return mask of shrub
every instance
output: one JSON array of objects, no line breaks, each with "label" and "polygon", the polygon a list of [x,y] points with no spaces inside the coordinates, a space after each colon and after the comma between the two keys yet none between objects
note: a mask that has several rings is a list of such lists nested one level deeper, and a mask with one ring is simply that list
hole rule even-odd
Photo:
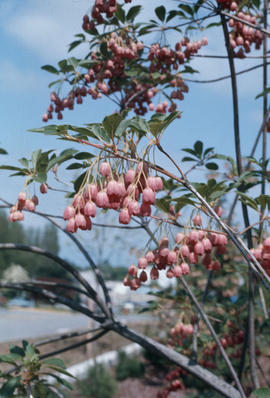
[{"label": "shrub", "polygon": [[117,384],[115,380],[109,371],[103,364],[96,363],[94,366],[89,369],[87,379],[82,381],[78,382],[78,388],[81,394],[86,397],[95,398],[114,398],[117,390]]},{"label": "shrub", "polygon": [[137,378],[141,377],[144,373],[144,367],[143,363],[141,363],[137,356],[133,355],[127,355],[124,351],[120,351],[118,354],[118,361],[115,369],[116,375],[117,380],[123,380],[129,377],[133,378]]}]

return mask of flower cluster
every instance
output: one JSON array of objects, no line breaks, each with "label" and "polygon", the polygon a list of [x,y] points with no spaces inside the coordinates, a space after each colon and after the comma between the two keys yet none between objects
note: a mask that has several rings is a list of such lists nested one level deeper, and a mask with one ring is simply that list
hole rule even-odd
[{"label": "flower cluster", "polygon": [[[159,279],[159,270],[166,270],[166,274],[167,278],[179,278],[190,273],[190,264],[197,264],[201,262],[208,270],[218,270],[222,267],[219,261],[216,257],[216,254],[221,255],[226,252],[226,246],[228,242],[226,235],[222,233],[211,232],[209,233],[201,229],[192,229],[188,234],[178,233],[175,238],[175,245],[170,251],[169,246],[169,239],[166,237],[162,238],[159,244],[159,247],[152,251],[148,251],[144,257],[139,258],[138,262],[138,266],[131,265],[128,270],[128,274],[124,280],[124,285],[129,286],[133,291],[140,287],[142,282],[149,280],[145,269],[149,266],[151,267],[150,276],[152,280]],[[201,226],[202,221],[199,213],[193,219],[194,226]]]},{"label": "flower cluster", "polygon": [[[165,46],[161,47],[159,43],[153,44],[148,50],[141,41],[137,41],[127,30],[123,29],[119,32],[113,32],[103,36],[96,50],[91,53],[91,68],[83,75],[76,75],[77,85],[62,99],[53,91],[50,97],[51,103],[41,119],[45,122],[52,118],[54,111],[60,121],[63,117],[62,110],[67,109],[73,110],[75,103],[82,104],[83,98],[89,95],[95,100],[101,98],[103,94],[108,96],[121,91],[121,108],[132,108],[137,115],[144,115],[148,110],[163,113],[176,111],[177,107],[175,100],[184,100],[184,93],[189,91],[180,73],[176,73],[179,67],[190,59],[190,56],[196,54],[201,47],[207,45],[208,41],[206,37],[194,42],[185,37],[175,45],[175,51]],[[107,17],[113,15],[117,7],[116,0],[97,0],[92,12],[92,21],[87,14],[83,18],[83,28],[87,31],[95,29],[95,23],[103,23],[102,13],[106,13]],[[146,61],[150,65],[142,69],[142,73],[134,78],[130,77],[126,84],[121,83],[127,76],[127,71],[134,61],[140,58],[144,52]],[[169,93],[170,105],[166,100],[155,105],[152,101],[156,94],[161,91],[156,86],[169,83],[169,87],[176,88]],[[110,57],[103,57],[102,45],[112,53]]]},{"label": "flower cluster", "polygon": [[258,247],[250,250],[251,252],[254,256],[260,263],[268,275],[270,276],[270,237],[267,237],[263,242],[262,244],[258,245]]},{"label": "flower cluster", "polygon": [[119,210],[119,224],[129,224],[132,216],[139,216],[146,217],[151,215],[151,205],[155,204],[156,196],[156,192],[163,189],[163,183],[161,177],[148,175],[148,166],[142,162],[139,163],[136,170],[130,169],[124,174],[117,177],[108,162],[102,162],[99,167],[99,173],[103,178],[98,184],[92,183],[86,186],[83,192],[77,194],[70,205],[65,208],[64,215],[64,219],[68,220],[66,229],[70,232],[76,232],[77,228],[84,230],[91,229],[91,218],[95,217],[97,207],[105,209]]},{"label": "flower cluster", "polygon": [[[10,208],[9,221],[13,222],[18,221],[23,221],[24,219],[24,215],[22,210],[26,210],[29,211],[34,212],[39,202],[37,195],[33,195],[31,199],[27,198],[27,194],[23,191],[18,194],[17,202]],[[48,192],[48,188],[47,184],[44,183],[40,185],[40,191],[42,194],[46,194]]]}]

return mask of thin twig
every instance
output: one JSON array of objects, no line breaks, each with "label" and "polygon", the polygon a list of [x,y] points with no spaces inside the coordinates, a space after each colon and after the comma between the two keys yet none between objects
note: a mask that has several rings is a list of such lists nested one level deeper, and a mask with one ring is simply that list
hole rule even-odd
[{"label": "thin twig", "polygon": [[[202,84],[214,83],[227,79],[231,78],[231,74],[230,74],[218,78],[206,80],[199,80],[195,79],[185,78],[185,81],[195,83],[204,83]],[[264,64],[261,64],[254,66],[235,73],[236,76],[252,71],[261,67],[263,67]],[[266,64],[269,65],[269,63]]]},{"label": "thin twig", "polygon": [[58,302],[67,306],[72,309],[85,315],[99,322],[103,322],[107,319],[96,314],[90,310],[86,307],[79,304],[74,301],[62,296],[60,296],[48,290],[39,288],[22,283],[0,282],[0,289],[15,289],[24,291],[28,291],[33,293],[37,293],[45,297],[50,300],[53,300],[54,302]]},{"label": "thin twig", "polygon": [[88,293],[90,298],[94,300],[104,313],[107,317],[107,312],[105,304],[98,295],[97,293],[89,284],[80,274],[77,270],[70,265],[67,261],[47,251],[37,247],[19,244],[9,243],[0,243],[0,250],[17,250],[26,251],[42,255],[52,259],[61,266],[68,272],[74,276],[85,288]]},{"label": "thin twig", "polygon": [[96,332],[100,330],[101,330],[101,325],[100,327],[89,329],[87,329],[82,331],[78,331],[66,333],[56,337],[49,338],[39,341],[35,343],[34,344],[35,347],[38,347],[49,344],[59,341],[61,341],[75,337],[79,337],[84,335],[87,334]]},{"label": "thin twig", "polygon": [[186,281],[182,276],[180,280],[191,299],[195,305],[200,314],[207,326],[214,339],[223,358],[225,362],[229,369],[233,379],[235,382],[240,394],[242,398],[246,397],[246,396],[243,390],[241,383],[235,370],[228,356],[216,334],[216,333],[213,327],[206,314],[197,300],[195,296]]},{"label": "thin twig", "polygon": [[41,360],[52,356],[57,355],[64,352],[74,349],[91,342],[95,341],[101,337],[109,332],[109,330],[102,330],[101,332],[90,338],[84,340],[67,346],[57,350],[52,351],[48,353],[41,355],[40,358]]},{"label": "thin twig", "polygon": [[[193,337],[192,350],[192,354],[193,360],[197,362],[197,352],[198,348],[197,339],[198,334],[199,324],[201,317],[201,315],[199,311],[197,314],[197,317],[193,327]],[[203,297],[201,303],[201,304],[202,309],[205,302],[211,283],[211,282],[213,275],[214,270],[211,270],[208,275],[208,277],[206,285],[204,290]]]}]

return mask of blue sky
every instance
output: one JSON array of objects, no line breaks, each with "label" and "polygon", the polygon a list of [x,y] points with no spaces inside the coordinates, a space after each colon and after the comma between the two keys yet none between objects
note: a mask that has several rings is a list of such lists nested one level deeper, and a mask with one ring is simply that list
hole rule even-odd
[{"label": "blue sky", "polygon": [[[49,93],[48,84],[54,77],[40,69],[43,64],[55,64],[61,59],[67,57],[67,46],[73,39],[73,35],[80,32],[82,16],[88,11],[93,2],[88,0],[28,0],[27,2],[19,0],[0,0],[0,31],[1,37],[0,74],[1,108],[0,144],[9,152],[9,156],[1,156],[0,163],[16,164],[16,159],[29,156],[32,151],[39,148],[46,150],[52,148],[60,150],[70,146],[57,141],[53,138],[26,132],[30,128],[42,126],[41,118],[48,105]],[[180,148],[192,146],[196,140],[200,139],[208,146],[213,146],[218,153],[234,155],[233,138],[232,103],[229,78],[219,83],[206,85],[189,83],[189,92],[178,108],[184,112],[181,120],[177,120],[168,130],[164,138],[163,145],[176,160],[180,161],[182,156]],[[262,119],[261,100],[254,99],[257,94],[262,91],[262,83],[260,75],[257,70],[238,77],[242,149],[243,155],[249,154]],[[75,111],[64,111],[64,121],[76,125],[100,121],[115,110],[115,105],[107,100],[93,101],[89,99],[82,106],[76,106]],[[201,72],[191,77],[199,79],[213,79],[229,73],[227,61],[204,58],[195,58],[190,65]],[[203,48],[200,54],[225,54],[224,41],[220,29],[215,29],[202,33],[194,33],[192,38],[199,39],[206,33],[210,45]],[[18,178],[8,178],[8,172],[0,171],[1,195],[10,201],[14,201],[23,184],[23,180]],[[66,201],[60,194],[42,196],[40,210],[50,209],[51,212],[61,214]],[[132,5],[144,4],[144,19],[149,20],[153,15],[151,9],[152,4],[157,6],[165,2],[160,0],[144,2],[133,0]],[[236,60],[236,69],[241,70],[262,62],[257,59],[249,60]],[[62,242],[62,253],[74,259],[78,259],[63,237]],[[38,217],[27,215],[25,224],[40,224]],[[93,231],[88,235],[81,235],[85,242],[91,242],[89,249],[93,248]],[[127,250],[123,255],[123,262],[129,262],[132,257]],[[165,166],[170,167],[164,158],[159,157],[159,162]],[[83,48],[73,52],[74,57],[83,53]],[[116,237],[109,231],[108,242]],[[119,256],[110,254],[116,263]],[[256,51],[252,55],[260,55],[261,51]],[[175,39],[177,35],[173,34],[169,39]],[[166,5],[173,4],[173,1],[167,1]],[[133,236],[129,241],[135,241]]]}]

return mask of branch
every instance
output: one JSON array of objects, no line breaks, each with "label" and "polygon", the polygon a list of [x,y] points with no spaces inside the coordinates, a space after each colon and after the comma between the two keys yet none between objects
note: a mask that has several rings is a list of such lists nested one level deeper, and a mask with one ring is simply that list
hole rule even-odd
[{"label": "branch", "polygon": [[[251,151],[250,156],[251,157],[253,157],[255,153],[259,140],[260,137],[262,133],[263,132],[267,122],[268,118],[270,114],[270,107],[266,112],[264,116],[264,118],[257,135],[255,141],[255,142]],[[250,165],[250,160],[247,166],[247,167],[247,169]]]},{"label": "branch", "polygon": [[85,288],[89,295],[89,297],[93,299],[102,310],[107,317],[107,313],[105,305],[101,300],[97,294],[97,293],[81,275],[78,271],[74,269],[71,265],[64,260],[57,256],[45,250],[41,249],[37,247],[18,244],[10,243],[0,243],[0,250],[17,250],[26,251],[42,255],[52,259],[75,277]]},{"label": "branch", "polygon": [[[199,311],[197,315],[196,321],[193,327],[193,350],[192,354],[194,361],[198,362],[197,361],[197,352],[198,348],[197,341],[197,336],[199,327],[199,323],[201,318],[201,315]],[[203,295],[202,302],[201,301],[201,306],[202,308],[204,304],[207,296],[213,275],[213,270],[211,270],[208,275],[208,277],[207,281]]]},{"label": "branch", "polygon": [[243,390],[241,383],[235,370],[228,356],[217,336],[215,331],[213,327],[206,314],[200,305],[192,291],[187,283],[183,277],[180,278],[180,279],[184,287],[188,293],[191,299],[195,305],[201,316],[206,324],[216,343],[223,358],[226,363],[235,382],[239,391],[241,397],[245,398],[246,396]]},{"label": "branch", "polygon": [[68,289],[75,291],[88,297],[89,297],[88,292],[85,290],[84,290],[72,285],[63,283],[50,282],[39,280],[41,281],[38,280],[34,281],[29,281],[23,282],[26,284],[40,287],[42,288],[43,286],[48,287],[52,287]]},{"label": "branch", "polygon": [[78,304],[74,301],[54,293],[45,289],[38,288],[24,283],[18,283],[0,282],[0,289],[14,289],[28,291],[33,293],[37,293],[45,297],[50,300],[61,303],[76,311],[77,311],[101,323],[105,321],[105,318],[98,315],[93,312],[86,307],[82,306]]},{"label": "branch", "polygon": [[150,338],[143,335],[138,332],[131,329],[121,323],[115,322],[112,326],[112,330],[113,330],[122,336],[138,344],[147,350],[154,354],[156,354],[183,368],[196,377],[200,379],[206,383],[210,386],[215,390],[219,392],[226,397],[231,398],[241,398],[241,394],[232,386],[228,383],[227,383],[219,377],[207,370],[191,361],[189,358],[161,344]]},{"label": "branch", "polygon": [[103,325],[93,329],[87,329],[82,331],[78,331],[66,333],[59,336],[46,339],[34,343],[35,347],[37,347],[53,343],[59,341],[65,340],[70,338],[83,336],[83,335],[96,332],[104,328],[105,324],[103,324]]},{"label": "branch", "polygon": [[[103,290],[107,306],[103,302],[97,295],[97,294],[83,277],[81,277],[79,273],[72,268],[80,277],[80,279],[84,281],[88,286],[87,291],[90,289],[93,291],[96,297],[97,303],[105,314],[109,317],[113,316],[111,299],[109,293],[109,292],[103,277],[99,269],[96,265],[91,257],[84,247],[76,237],[72,234],[67,231],[67,230],[54,220],[51,218],[63,218],[59,216],[50,216],[46,214],[41,212],[36,211],[33,213],[32,211],[31,213],[39,215],[43,217],[49,221],[66,234],[75,243],[86,259],[95,274],[97,279]],[[13,206],[8,202],[0,197],[0,199],[1,201],[10,207]]]},{"label": "branch", "polygon": [[[213,55],[195,54],[190,55],[193,57],[209,58],[218,59],[228,59],[228,56],[226,55]],[[265,59],[270,58],[270,55],[257,56],[245,55],[245,58],[250,59]]]},{"label": "branch", "polygon": [[94,336],[90,338],[70,345],[60,349],[44,354],[40,356],[40,359],[44,359],[52,356],[57,355],[64,352],[74,349],[91,342],[95,341],[101,337],[109,332],[108,328],[107,330],[103,330],[99,333],[98,333]]},{"label": "branch", "polygon": [[[240,139],[239,117],[237,84],[233,56],[233,51],[230,43],[230,39],[227,24],[224,15],[221,13],[221,19],[230,68],[232,90],[233,104],[234,133],[235,141],[236,160],[238,174],[239,176],[243,173]],[[248,330],[245,332],[248,333],[249,339],[250,368],[253,385],[255,389],[259,387],[259,382],[256,370],[256,365],[255,360],[256,356],[255,351],[255,331],[254,308],[254,302],[255,282],[253,273],[249,264],[249,284],[248,307]],[[248,229],[250,225],[248,210],[246,205],[242,202],[242,211],[246,232],[248,247],[249,250],[253,246],[251,229]],[[239,191],[242,190],[240,185]]]},{"label": "branch", "polygon": [[[185,78],[184,80],[188,82],[199,83],[214,83],[227,79],[231,78],[231,74],[217,78],[208,80],[200,80]],[[264,64],[261,64],[254,66],[235,73],[236,76],[239,75],[243,74],[264,66]],[[266,63],[266,65],[269,65],[270,63]]]}]

